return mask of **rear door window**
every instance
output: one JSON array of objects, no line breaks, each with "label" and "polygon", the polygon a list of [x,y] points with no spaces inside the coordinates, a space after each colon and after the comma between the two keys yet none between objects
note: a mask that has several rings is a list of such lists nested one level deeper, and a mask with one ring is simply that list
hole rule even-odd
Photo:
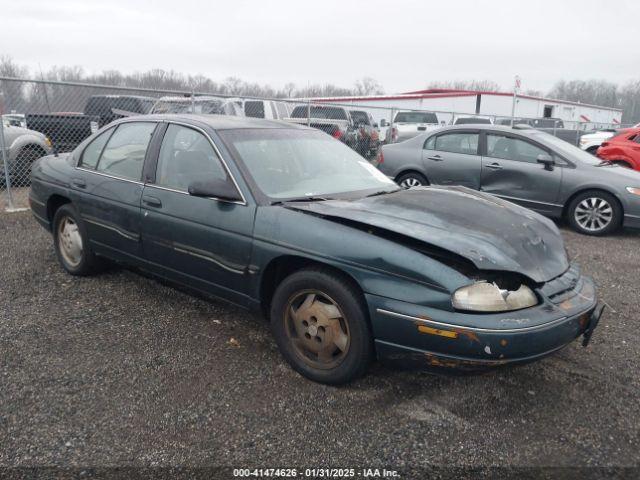
[{"label": "rear door window", "polygon": [[446,152],[465,154],[472,155],[477,155],[479,139],[479,133],[448,133],[437,136],[435,142],[435,150]]},{"label": "rear door window", "polygon": [[155,123],[149,122],[133,122],[120,124],[107,143],[98,162],[97,171],[118,177],[126,179],[138,181],[140,180],[147,148],[156,125]]}]

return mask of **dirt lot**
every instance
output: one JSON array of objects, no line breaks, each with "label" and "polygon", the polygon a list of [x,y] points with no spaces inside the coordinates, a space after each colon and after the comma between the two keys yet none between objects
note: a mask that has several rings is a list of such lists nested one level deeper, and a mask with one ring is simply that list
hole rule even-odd
[{"label": "dirt lot", "polygon": [[570,254],[594,278],[609,308],[589,347],[584,350],[577,341],[553,357],[531,365],[470,377],[445,377],[393,370],[375,364],[364,379],[343,388],[326,387],[303,379],[283,362],[263,320],[242,310],[197,298],[119,267],[94,278],[74,278],[65,274],[55,261],[50,236],[25,212],[0,215],[0,305],[0,466],[70,465],[75,466],[168,466],[172,465],[246,467],[389,467],[403,469],[430,466],[637,466],[640,462],[640,296],[640,233],[626,232],[610,238],[589,238],[563,230]]}]

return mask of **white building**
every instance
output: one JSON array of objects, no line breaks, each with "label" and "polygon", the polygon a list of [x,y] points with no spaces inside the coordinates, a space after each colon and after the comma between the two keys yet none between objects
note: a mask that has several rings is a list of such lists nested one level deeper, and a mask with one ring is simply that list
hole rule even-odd
[{"label": "white building", "polygon": [[[446,89],[429,89],[403,93],[405,94],[353,97],[316,98],[312,101],[324,102],[365,107],[379,123],[382,118],[390,122],[392,113],[402,110],[425,110],[435,112],[441,122],[449,123],[454,114],[483,115],[495,117],[511,117],[512,113],[513,94],[502,92],[458,90]],[[620,124],[623,110],[613,108],[518,94],[516,98],[515,117],[534,118],[557,118],[563,120],[566,128],[586,129],[612,127]]]}]

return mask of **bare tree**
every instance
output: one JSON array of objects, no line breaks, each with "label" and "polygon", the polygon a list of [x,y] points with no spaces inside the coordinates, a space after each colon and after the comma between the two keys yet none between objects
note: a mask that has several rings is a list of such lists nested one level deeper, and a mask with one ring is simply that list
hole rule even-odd
[{"label": "bare tree", "polygon": [[467,81],[458,80],[454,81],[441,81],[431,82],[428,86],[429,89],[449,89],[458,90],[481,91],[500,91],[500,85],[494,81],[488,80],[475,80]]},{"label": "bare tree", "polygon": [[378,95],[384,93],[382,86],[374,79],[370,77],[364,77],[355,82],[354,94],[360,96]]}]

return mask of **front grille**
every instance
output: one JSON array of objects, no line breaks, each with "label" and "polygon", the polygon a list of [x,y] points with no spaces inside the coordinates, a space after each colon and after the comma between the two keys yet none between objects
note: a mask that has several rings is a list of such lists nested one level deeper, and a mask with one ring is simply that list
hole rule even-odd
[{"label": "front grille", "polygon": [[583,288],[583,282],[579,268],[575,265],[571,265],[571,267],[562,275],[546,283],[540,289],[540,293],[551,300],[554,304],[559,304],[577,295]]}]

